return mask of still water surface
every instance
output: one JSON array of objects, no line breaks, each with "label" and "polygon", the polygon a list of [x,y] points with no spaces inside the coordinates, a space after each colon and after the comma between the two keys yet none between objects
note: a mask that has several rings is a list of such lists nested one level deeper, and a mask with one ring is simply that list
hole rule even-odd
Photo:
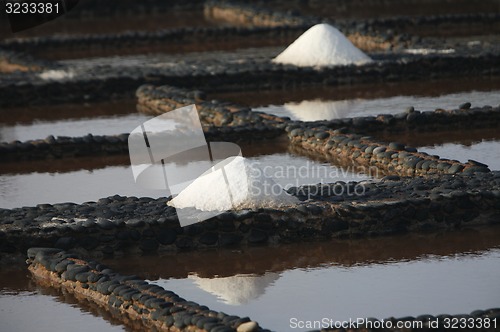
[{"label": "still water surface", "polygon": [[[0,168],[0,208],[12,208],[26,206],[35,206],[42,203],[54,203],[67,202],[82,203],[88,201],[95,201],[101,198],[115,195],[158,198],[167,194],[160,190],[144,189],[135,183],[130,165],[127,156],[111,160],[117,165],[99,164],[99,159],[95,161],[87,159],[89,166],[82,162],[74,161],[65,169],[63,164],[54,169],[51,161],[37,164],[38,170],[30,169],[31,164],[27,165],[25,173],[18,165],[2,165],[6,173],[2,174]],[[369,175],[362,174],[351,168],[346,168],[326,163],[313,161],[305,157],[290,153],[278,146],[275,153],[268,155],[254,155],[250,148],[243,152],[258,167],[269,177],[273,178],[281,187],[286,188],[307,184],[325,183],[339,181],[358,181],[370,179]],[[101,159],[104,164],[109,159]]]},{"label": "still water surface", "polygon": [[[477,309],[486,309],[499,306],[500,226],[469,230],[461,230],[440,234],[408,234],[396,237],[385,237],[357,240],[333,240],[324,242],[293,244],[274,247],[251,247],[234,250],[212,250],[140,257],[113,258],[102,261],[123,274],[136,274],[177,293],[187,299],[227,313],[251,317],[265,327],[278,331],[290,331],[290,319],[294,317],[300,320],[318,320],[325,318],[340,320],[362,317],[384,318],[446,313],[450,314],[467,313]],[[120,326],[105,312],[57,291],[38,286],[29,279],[27,270],[0,271],[0,320],[7,331],[48,331],[61,330],[86,331],[93,329],[100,331],[122,331],[130,328]]]},{"label": "still water surface", "polygon": [[461,104],[468,101],[473,101],[473,106],[486,106],[484,105],[496,106],[500,105],[500,90],[493,91],[477,91],[446,94],[439,96],[406,96],[402,95],[384,98],[372,99],[364,99],[360,98],[343,100],[331,100],[317,99],[305,100],[298,102],[288,102],[278,105],[271,105],[253,108],[255,110],[280,116],[289,117],[294,120],[309,121],[326,120],[364,116],[375,116],[381,114],[395,114],[403,112],[410,106],[422,111],[432,111],[438,108],[449,109],[456,109]]},{"label": "still water surface", "polygon": [[243,316],[247,315],[258,321],[265,327],[278,331],[289,331],[292,316],[300,320],[320,320],[325,317],[340,320],[362,317],[384,318],[448,313],[453,314],[466,313],[482,308],[498,307],[500,288],[497,281],[500,276],[500,243],[498,239],[499,227],[476,231],[461,231],[445,234],[407,235],[399,237],[317,243],[296,244],[274,248],[248,248],[236,251],[212,251],[171,255],[123,261],[109,262],[130,273],[139,273],[165,288],[174,290],[183,297],[205,304],[212,309]]}]

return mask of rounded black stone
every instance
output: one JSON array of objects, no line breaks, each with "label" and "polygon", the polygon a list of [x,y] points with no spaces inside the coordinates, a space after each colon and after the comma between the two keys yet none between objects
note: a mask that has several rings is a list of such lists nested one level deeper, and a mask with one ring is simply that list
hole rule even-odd
[{"label": "rounded black stone", "polygon": [[389,144],[389,148],[393,150],[399,151],[404,150],[405,146],[404,144],[396,142],[392,142]]},{"label": "rounded black stone", "polygon": [[206,328],[205,327],[206,324],[214,323],[218,323],[219,321],[217,318],[213,317],[205,317],[200,319],[199,319],[196,324],[197,327],[201,329],[210,330]]},{"label": "rounded black stone", "polygon": [[68,265],[68,267],[66,271],[61,275],[63,279],[71,280],[72,281],[76,281],[76,275],[89,271],[89,270],[88,266],[77,265],[75,264],[73,265]]},{"label": "rounded black stone", "polygon": [[173,229],[167,228],[169,229],[161,229],[157,234],[157,239],[160,244],[165,245],[169,245],[174,243],[177,237],[177,232]]},{"label": "rounded black stone", "polygon": [[248,238],[248,242],[254,244],[260,243],[264,243],[267,241],[268,237],[267,233],[264,231],[257,229],[252,229]]},{"label": "rounded black stone", "polygon": [[412,106],[408,107],[405,111],[405,113],[413,113],[415,110],[416,109]]},{"label": "rounded black stone", "polygon": [[460,164],[454,164],[450,166],[447,171],[448,174],[453,174],[461,172],[464,168],[464,166]]},{"label": "rounded black stone", "polygon": [[466,110],[471,108],[471,104],[470,102],[466,102],[464,103],[460,105],[459,104],[459,109],[461,109]]},{"label": "rounded black stone", "polygon": [[97,222],[95,223],[99,226],[98,227],[104,230],[110,230],[114,228],[115,226],[110,220],[102,218],[98,218]]},{"label": "rounded black stone", "polygon": [[98,238],[97,238],[94,236],[85,236],[81,238],[80,238],[79,242],[82,247],[87,250],[92,250],[98,247],[100,243]]},{"label": "rounded black stone", "polygon": [[184,237],[178,237],[175,243],[176,246],[180,249],[189,249],[193,248],[194,244],[192,238],[183,236]]},{"label": "rounded black stone", "polygon": [[155,251],[158,249],[159,245],[158,241],[155,239],[144,239],[141,241],[139,246],[142,251],[146,253]]},{"label": "rounded black stone", "polygon": [[468,163],[473,165],[476,166],[483,167],[487,167],[489,166],[485,164],[477,161],[476,160],[468,159]]},{"label": "rounded black stone", "polygon": [[315,134],[315,138],[323,140],[324,139],[328,138],[331,135],[327,132],[319,132]]},{"label": "rounded black stone", "polygon": [[71,237],[61,237],[55,242],[54,247],[66,250],[73,248],[76,244],[77,242],[75,238]]},{"label": "rounded black stone", "polygon": [[372,152],[374,154],[376,154],[381,153],[386,151],[386,147],[382,146],[377,146],[379,147],[374,148]]},{"label": "rounded black stone", "polygon": [[240,243],[243,238],[240,234],[228,233],[223,233],[219,235],[219,246],[223,247],[227,247],[236,245]]},{"label": "rounded black stone", "polygon": [[64,260],[56,264],[56,265],[54,269],[55,272],[61,273],[65,271],[66,271],[68,265],[75,264],[75,262],[71,260]]},{"label": "rounded black stone", "polygon": [[208,233],[204,233],[201,237],[200,235],[199,241],[201,244],[208,245],[214,245],[217,243],[218,239],[218,234],[213,232],[206,232]]},{"label": "rounded black stone", "polygon": [[290,135],[291,137],[302,136],[303,134],[303,130],[299,128],[295,128],[297,129],[294,129],[290,131]]},{"label": "rounded black stone", "polygon": [[105,255],[109,256],[114,254],[114,249],[110,246],[104,246],[102,249],[102,253]]},{"label": "rounded black stone", "polygon": [[76,281],[78,281],[84,283],[88,282],[88,278],[90,273],[88,272],[84,272],[82,273],[78,273],[75,277]]}]

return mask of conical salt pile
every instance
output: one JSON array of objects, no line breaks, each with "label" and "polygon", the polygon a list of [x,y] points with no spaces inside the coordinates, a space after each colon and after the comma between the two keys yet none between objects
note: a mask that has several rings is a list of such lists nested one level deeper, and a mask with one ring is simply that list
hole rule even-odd
[{"label": "conical salt pile", "polygon": [[314,67],[359,64],[367,63],[372,61],[370,57],[354,46],[339,30],[332,26],[327,24],[317,24],[304,33],[272,61],[283,64],[289,64],[302,67],[312,66]]},{"label": "conical salt pile", "polygon": [[243,157],[234,157],[234,159],[225,165],[223,169],[219,169],[205,174],[201,176],[194,181],[174,198],[168,204],[176,208],[188,208],[193,207],[202,211],[223,211],[235,209],[270,208],[275,208],[298,203],[298,199],[289,195],[271,178],[266,176],[262,170]]}]

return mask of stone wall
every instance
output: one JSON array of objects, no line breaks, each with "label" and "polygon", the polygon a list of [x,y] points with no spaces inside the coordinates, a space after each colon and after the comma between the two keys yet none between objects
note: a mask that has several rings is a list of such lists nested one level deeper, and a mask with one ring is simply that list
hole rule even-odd
[{"label": "stone wall", "polygon": [[99,306],[104,309],[110,311],[113,316],[129,326],[146,328],[161,331],[194,331],[227,332],[236,331],[241,332],[266,331],[247,317],[240,317],[214,311],[205,306],[184,299],[173,292],[156,285],[149,283],[137,276],[129,276],[121,275],[103,265],[93,261],[86,261],[79,259],[76,255],[52,248],[32,248],[28,250],[29,270],[38,284],[47,287],[53,287],[72,294],[78,299],[84,299]]}]

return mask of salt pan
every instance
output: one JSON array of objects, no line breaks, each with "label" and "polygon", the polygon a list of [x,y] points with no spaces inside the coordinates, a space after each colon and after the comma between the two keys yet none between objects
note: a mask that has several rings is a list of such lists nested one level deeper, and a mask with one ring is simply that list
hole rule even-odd
[{"label": "salt pan", "polygon": [[223,169],[217,169],[206,173],[198,178],[175,197],[168,204],[176,208],[188,208],[193,207],[202,211],[223,211],[235,209],[272,208],[277,208],[298,203],[298,199],[289,195],[271,178],[265,175],[263,171],[251,162],[244,158],[239,157],[232,157],[231,161],[225,165]]},{"label": "salt pan", "polygon": [[302,67],[312,66],[314,67],[344,65],[371,63],[372,59],[357,48],[336,28],[328,24],[323,23],[313,26],[304,33],[272,61],[283,64],[289,64]]}]

